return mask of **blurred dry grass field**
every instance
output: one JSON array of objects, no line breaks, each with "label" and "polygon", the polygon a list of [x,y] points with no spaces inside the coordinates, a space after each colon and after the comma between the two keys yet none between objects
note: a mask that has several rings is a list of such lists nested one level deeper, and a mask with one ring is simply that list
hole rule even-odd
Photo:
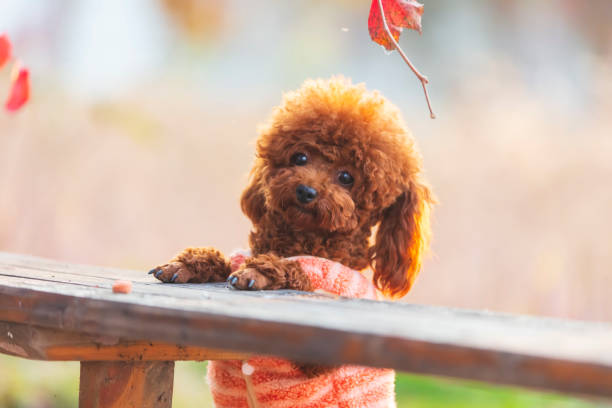
[{"label": "blurred dry grass field", "polygon": [[[433,122],[414,113],[405,116],[417,138],[424,155],[427,174],[440,202],[434,215],[434,249],[415,288],[405,301],[597,320],[612,320],[612,256],[610,237],[612,226],[612,72],[605,65],[596,79],[593,109],[569,115],[548,105],[546,101],[534,99],[520,79],[508,68],[492,66],[489,73],[465,83],[465,88],[457,89],[452,111],[439,110],[440,118]],[[213,95],[204,101],[184,86],[153,85],[111,103],[88,105],[48,90],[35,99],[28,109],[17,117],[0,116],[0,249],[78,262],[147,270],[187,246],[215,246],[226,252],[246,245],[249,223],[240,211],[238,200],[252,162],[256,124],[264,120],[274,102],[219,102]]]}]

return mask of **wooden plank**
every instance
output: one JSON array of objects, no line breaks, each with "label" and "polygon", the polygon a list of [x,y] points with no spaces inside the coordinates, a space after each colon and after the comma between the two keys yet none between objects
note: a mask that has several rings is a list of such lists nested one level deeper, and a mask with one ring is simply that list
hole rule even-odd
[{"label": "wooden plank", "polygon": [[71,274],[79,279],[85,278],[89,276],[111,280],[122,279],[128,279],[138,281],[151,281],[147,275],[139,271],[95,266],[86,266],[42,258],[9,253],[4,252],[0,252],[0,265],[5,268],[15,267],[19,269],[22,273],[31,270],[33,274],[39,271],[46,271],[63,274]]},{"label": "wooden plank", "polygon": [[130,339],[276,355],[306,362],[336,364],[358,364],[393,368],[408,371],[612,397],[612,324],[519,316],[396,303],[344,299],[285,291],[263,292],[242,292],[229,289],[222,285],[174,285],[157,283],[150,277],[140,278],[130,295],[111,294],[109,276],[141,276],[135,273],[81,266],[71,266],[46,260],[40,262],[35,258],[0,254],[0,321],[25,323],[50,328],[94,335],[107,335]]},{"label": "wooden plank", "polygon": [[7,333],[0,338],[0,352],[7,354],[30,359],[53,361],[172,361],[180,360],[191,361],[241,359],[249,358],[249,354],[216,349],[138,340],[123,339],[118,337],[105,335],[93,335],[34,326],[20,323],[0,322],[0,333]]},{"label": "wooden plank", "polygon": [[170,408],[172,404],[174,361],[165,362],[82,362],[80,370],[79,401],[79,408]]}]

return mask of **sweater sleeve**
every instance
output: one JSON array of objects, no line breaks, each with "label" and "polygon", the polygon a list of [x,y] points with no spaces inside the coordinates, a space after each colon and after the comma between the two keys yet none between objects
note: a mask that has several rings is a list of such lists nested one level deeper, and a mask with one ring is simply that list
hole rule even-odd
[{"label": "sweater sleeve", "polygon": [[307,256],[296,256],[288,259],[297,260],[304,271],[308,275],[315,290],[320,290],[341,296],[377,300],[377,291],[373,284],[364,276],[359,272],[339,263],[322,258]]},{"label": "sweater sleeve", "polygon": [[[315,290],[321,291],[340,296],[378,300],[378,295],[375,286],[364,276],[359,272],[337,262],[323,258],[311,256],[294,256],[286,259],[298,261],[303,271],[308,275]],[[239,250],[232,253],[230,257],[231,270],[234,272],[252,255],[249,250]]]},{"label": "sweater sleeve", "polygon": [[250,250],[236,250],[230,254],[230,264],[231,272],[236,272],[245,261],[248,258],[252,255]]}]

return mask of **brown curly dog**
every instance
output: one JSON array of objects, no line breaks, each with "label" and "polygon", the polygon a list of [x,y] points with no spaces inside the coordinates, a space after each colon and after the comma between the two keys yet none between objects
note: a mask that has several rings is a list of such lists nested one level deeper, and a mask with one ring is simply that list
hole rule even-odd
[{"label": "brown curly dog", "polygon": [[[268,123],[261,128],[257,146],[257,157],[252,170],[250,183],[241,196],[242,210],[254,224],[249,239],[252,255],[237,271],[231,273],[229,260],[213,248],[187,248],[168,263],[154,268],[150,273],[163,282],[217,282],[227,280],[234,288],[255,290],[284,288],[311,291],[310,281],[297,262],[285,258],[298,255],[310,255],[330,259],[358,271],[372,266],[374,285],[389,297],[400,297],[408,292],[419,271],[429,236],[429,214],[433,199],[430,189],[421,179],[421,158],[397,108],[376,92],[368,92],[363,85],[354,85],[344,77],[328,80],[307,81],[299,90],[286,94],[281,105],[275,109]],[[376,226],[375,239],[370,240]]]}]

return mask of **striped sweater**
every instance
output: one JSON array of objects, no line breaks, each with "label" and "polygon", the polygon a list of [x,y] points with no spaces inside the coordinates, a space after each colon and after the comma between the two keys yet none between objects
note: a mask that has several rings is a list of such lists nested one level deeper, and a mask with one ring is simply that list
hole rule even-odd
[{"label": "striped sweater", "polygon": [[[329,373],[313,378],[308,378],[303,374],[289,361],[283,359],[265,356],[257,356],[244,360],[209,361],[207,378],[216,408],[391,408],[395,407],[394,385],[395,375],[394,370],[354,366],[342,366]],[[377,291],[370,281],[358,272],[339,263],[322,258],[307,256],[296,256],[289,259],[298,261],[309,277],[315,290],[329,292],[337,295],[358,298],[377,299]],[[249,253],[237,253],[231,256],[232,271],[237,270]]]}]

